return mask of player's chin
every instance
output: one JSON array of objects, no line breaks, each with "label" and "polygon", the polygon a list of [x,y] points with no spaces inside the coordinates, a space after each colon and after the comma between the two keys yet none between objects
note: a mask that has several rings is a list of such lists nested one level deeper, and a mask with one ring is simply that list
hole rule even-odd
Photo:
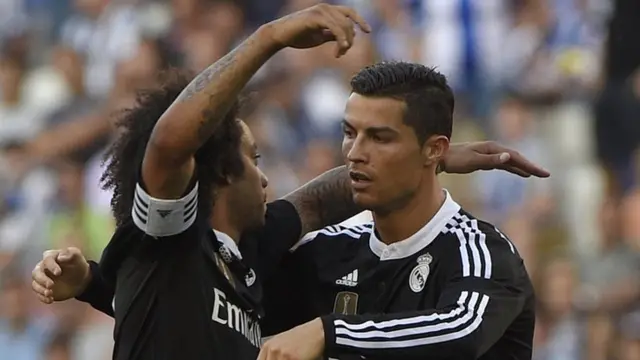
[{"label": "player's chin", "polygon": [[246,217],[246,220],[248,220],[247,228],[244,230],[252,231],[256,231],[260,229],[265,226],[266,222],[265,213],[261,213],[263,214],[256,214],[256,216],[252,216],[250,219]]},{"label": "player's chin", "polygon": [[359,207],[367,210],[371,210],[375,208],[379,202],[377,196],[371,193],[362,191],[353,191],[352,195],[354,203]]}]

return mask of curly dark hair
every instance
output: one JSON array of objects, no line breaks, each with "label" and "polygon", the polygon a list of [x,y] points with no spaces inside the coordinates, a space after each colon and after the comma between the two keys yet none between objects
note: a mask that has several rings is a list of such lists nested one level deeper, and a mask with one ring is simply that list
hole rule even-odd
[{"label": "curly dark hair", "polygon": [[[113,191],[111,207],[118,226],[130,217],[133,204],[134,192],[145,151],[153,129],[159,119],[189,83],[192,75],[174,70],[168,70],[161,75],[161,86],[154,89],[140,91],[137,96],[137,106],[121,111],[116,122],[119,135],[109,148],[104,159],[105,170],[100,179],[103,189]],[[236,118],[239,108],[239,102],[236,102],[212,136],[198,151],[195,156],[199,186],[199,215],[208,216],[213,205],[215,188],[229,184],[227,179],[241,176],[244,170],[240,152],[242,129]]]}]

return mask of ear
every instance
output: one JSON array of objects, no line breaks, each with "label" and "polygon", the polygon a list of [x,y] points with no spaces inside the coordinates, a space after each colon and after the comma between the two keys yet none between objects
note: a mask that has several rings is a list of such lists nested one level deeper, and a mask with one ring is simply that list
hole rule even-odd
[{"label": "ear", "polygon": [[424,160],[424,166],[426,167],[437,166],[444,157],[449,148],[450,141],[446,136],[442,135],[433,135],[426,140],[422,148],[422,152]]}]

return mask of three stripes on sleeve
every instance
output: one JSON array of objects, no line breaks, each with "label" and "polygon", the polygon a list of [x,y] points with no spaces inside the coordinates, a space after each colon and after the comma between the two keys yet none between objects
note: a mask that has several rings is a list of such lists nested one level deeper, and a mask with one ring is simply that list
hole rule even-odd
[{"label": "three stripes on sleeve", "polygon": [[147,234],[154,237],[163,237],[176,235],[185,231],[194,224],[197,216],[198,200],[198,183],[182,198],[169,200],[155,198],[150,196],[139,183],[136,186],[134,200],[132,210],[132,217],[136,226]]}]

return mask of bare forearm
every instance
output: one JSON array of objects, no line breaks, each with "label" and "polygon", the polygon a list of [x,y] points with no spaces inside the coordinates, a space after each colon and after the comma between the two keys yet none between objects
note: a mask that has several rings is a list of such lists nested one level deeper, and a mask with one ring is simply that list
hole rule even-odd
[{"label": "bare forearm", "polygon": [[270,30],[268,26],[263,26],[235,49],[199,74],[184,90],[162,117],[154,129],[151,138],[151,143],[159,143],[171,149],[171,156],[192,156],[210,136],[224,118],[235,103],[240,92],[255,73],[279,48],[270,37]]},{"label": "bare forearm", "polygon": [[317,177],[301,187],[284,197],[284,199],[295,205],[302,222],[302,234],[310,232],[332,224],[338,223],[358,213],[363,210],[354,204],[347,167],[341,166],[330,170]]}]

